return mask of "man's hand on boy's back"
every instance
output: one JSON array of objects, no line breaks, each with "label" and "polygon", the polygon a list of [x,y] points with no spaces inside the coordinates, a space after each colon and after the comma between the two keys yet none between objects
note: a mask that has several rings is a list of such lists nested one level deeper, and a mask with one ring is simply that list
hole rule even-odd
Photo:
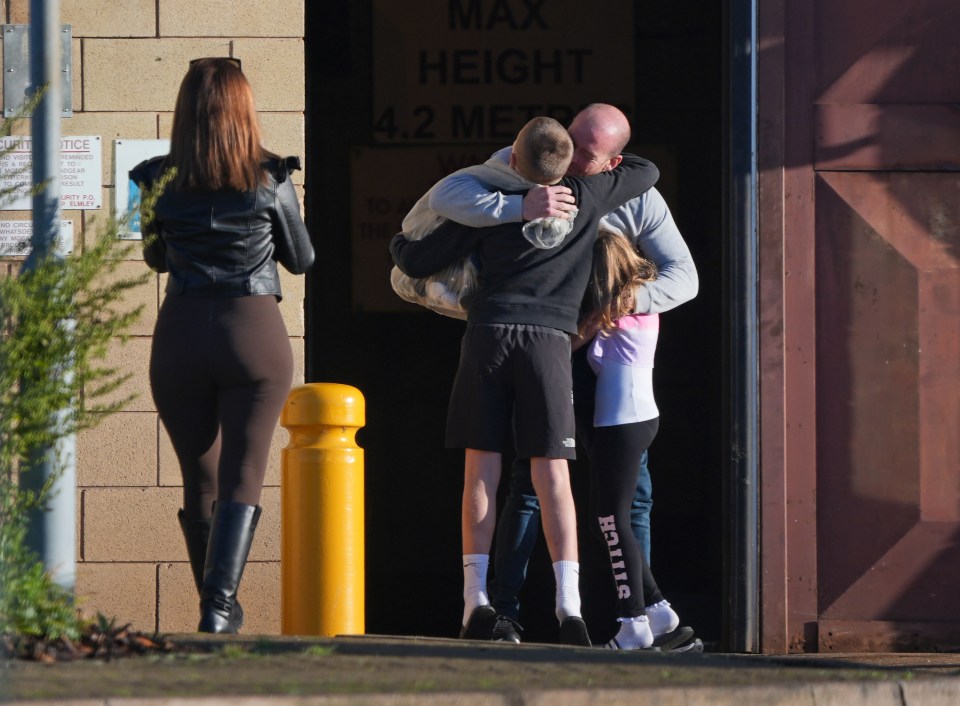
[{"label": "man's hand on boy's back", "polygon": [[576,210],[575,200],[569,187],[558,185],[552,186],[539,186],[533,187],[527,191],[522,200],[522,217],[524,221],[531,221],[540,218],[556,217],[569,220],[572,212]]}]

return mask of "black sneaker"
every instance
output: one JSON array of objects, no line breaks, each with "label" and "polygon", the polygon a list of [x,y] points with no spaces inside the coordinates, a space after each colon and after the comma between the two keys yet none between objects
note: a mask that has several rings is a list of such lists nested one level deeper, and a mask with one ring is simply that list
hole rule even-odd
[{"label": "black sneaker", "polygon": [[489,605],[483,605],[475,608],[472,612],[467,623],[462,629],[459,635],[460,639],[483,640],[489,641],[493,639],[493,633],[498,621],[498,615],[493,607]]},{"label": "black sneaker", "polygon": [[585,623],[581,617],[571,616],[561,620],[559,631],[559,643],[565,645],[588,647],[592,646]]},{"label": "black sneaker", "polygon": [[497,620],[492,633],[492,641],[507,642],[517,644],[521,642],[519,633],[522,632],[522,627],[515,621],[503,615],[497,615]]},{"label": "black sneaker", "polygon": [[687,626],[680,626],[673,630],[656,637],[653,642],[653,646],[661,648],[662,651],[669,651],[687,643],[694,639],[694,633],[693,629]]},{"label": "black sneaker", "polygon": [[[620,650],[624,649],[620,644],[615,637],[608,641],[604,647],[605,649],[616,650]],[[662,651],[660,647],[654,645],[642,648],[631,648],[632,651],[653,652],[660,652]]]},{"label": "black sneaker", "polygon": [[671,653],[686,653],[695,654],[704,652],[704,646],[702,642],[699,638],[693,638],[692,640],[670,650]]},{"label": "black sneaker", "polygon": [[653,644],[654,647],[659,647],[663,652],[682,653],[704,653],[704,648],[703,643],[699,638],[695,637],[693,629],[686,626],[681,626],[670,632],[662,635],[656,638]]}]

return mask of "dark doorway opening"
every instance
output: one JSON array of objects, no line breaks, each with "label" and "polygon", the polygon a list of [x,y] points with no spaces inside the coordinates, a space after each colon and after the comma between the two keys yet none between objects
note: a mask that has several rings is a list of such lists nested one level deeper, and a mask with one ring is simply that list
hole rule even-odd
[{"label": "dark doorway opening", "polygon": [[[462,452],[442,448],[447,399],[457,364],[463,324],[426,311],[377,311],[357,307],[354,260],[357,236],[351,220],[351,170],[356,149],[373,144],[373,3],[330,0],[306,6],[307,99],[307,221],[318,247],[318,264],[307,280],[307,381],[354,384],[365,396],[368,422],[358,437],[365,452],[366,496],[366,632],[455,637],[462,611],[459,514],[462,485]],[[701,293],[694,300],[662,315],[654,383],[661,414],[659,434],[649,453],[655,495],[652,519],[652,565],[662,590],[687,623],[708,643],[721,640],[723,603],[722,438],[723,209],[722,204],[723,19],[720,6],[707,0],[687,0],[677,3],[635,3],[633,52],[636,112],[631,116],[636,152],[651,144],[672,157],[662,168],[674,185],[665,196],[698,266]],[[606,640],[615,629],[611,622],[612,592],[603,544],[587,531],[580,531],[584,612],[595,641]],[[553,577],[541,537],[521,599],[525,640],[554,642]],[[578,499],[585,495],[584,468],[572,465]],[[493,150],[468,146],[484,156]]]}]

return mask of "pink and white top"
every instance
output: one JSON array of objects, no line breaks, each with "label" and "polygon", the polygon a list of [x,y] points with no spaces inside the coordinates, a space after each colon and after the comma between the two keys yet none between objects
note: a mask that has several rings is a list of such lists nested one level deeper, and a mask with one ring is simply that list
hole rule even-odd
[{"label": "pink and white top", "polygon": [[652,374],[659,329],[659,316],[655,314],[634,314],[617,319],[615,329],[604,334],[598,334],[591,343],[588,353],[589,364],[597,375],[594,426],[610,426],[650,420],[660,416],[653,395]]}]

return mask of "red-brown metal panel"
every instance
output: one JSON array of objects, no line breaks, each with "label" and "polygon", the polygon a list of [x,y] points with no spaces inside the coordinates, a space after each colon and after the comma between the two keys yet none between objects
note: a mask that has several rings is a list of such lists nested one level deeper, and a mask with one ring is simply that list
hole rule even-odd
[{"label": "red-brown metal panel", "polygon": [[[782,327],[782,358],[775,351],[776,340],[761,345],[762,408],[784,407],[783,419],[763,417],[761,474],[763,493],[763,650],[898,649],[960,644],[960,375],[960,117],[960,4],[952,0],[784,0],[760,4],[761,51],[759,56],[761,297],[761,331]],[[771,198],[782,167],[782,224]],[[783,252],[782,290],[773,275],[778,240]],[[780,592],[779,576],[766,574],[782,570],[786,588]],[[783,63],[768,49],[782,46]],[[777,536],[786,536],[785,548],[776,547]],[[774,144],[782,129],[783,150]],[[775,385],[782,370],[782,391]]]},{"label": "red-brown metal panel", "polygon": [[811,125],[814,117],[814,105],[809,99],[814,89],[814,75],[811,71],[795,72],[795,66],[814,66],[816,57],[814,16],[806,3],[791,2],[787,4],[786,69],[791,81],[785,96],[784,257],[784,318],[785,421],[787,554],[787,646],[790,651],[801,651],[816,643],[817,599],[817,580],[816,475],[808,471],[816,467],[816,437],[817,429],[815,385],[816,353],[815,309],[811,306],[816,294],[815,242],[814,177],[809,134],[794,128],[796,124]]},{"label": "red-brown metal panel", "polygon": [[927,621],[960,634],[960,499],[960,400],[960,265],[960,185],[956,173],[821,172],[817,192],[818,446],[819,591],[821,620],[862,623],[867,644],[878,643],[871,623],[904,624],[904,636],[890,636],[891,646],[908,638],[907,625]]},{"label": "red-brown metal panel", "polygon": [[783,154],[784,116],[783,86],[785,57],[783,47],[784,21],[784,3],[778,0],[760,4],[758,20],[759,53],[762,60],[758,62],[758,168],[759,279],[758,310],[759,317],[760,435],[761,459],[760,492],[761,619],[760,634],[761,650],[770,653],[787,652],[786,538],[786,472],[784,442],[784,319],[783,302],[784,280],[784,158]]},{"label": "red-brown metal panel", "polygon": [[[821,0],[816,6],[819,39],[817,121],[813,127],[818,178],[816,195],[817,339],[817,449],[819,644],[822,649],[844,648],[902,649],[909,645],[927,648],[960,638],[960,444],[960,245],[960,112],[960,76],[955,68],[960,57],[960,6],[952,0],[871,3]],[[858,25],[855,18],[869,14],[866,24]]]},{"label": "red-brown metal panel", "polygon": [[952,105],[889,105],[867,104],[837,105],[816,105],[816,143],[815,166],[816,170],[925,170],[954,170],[960,162],[960,108]]}]

